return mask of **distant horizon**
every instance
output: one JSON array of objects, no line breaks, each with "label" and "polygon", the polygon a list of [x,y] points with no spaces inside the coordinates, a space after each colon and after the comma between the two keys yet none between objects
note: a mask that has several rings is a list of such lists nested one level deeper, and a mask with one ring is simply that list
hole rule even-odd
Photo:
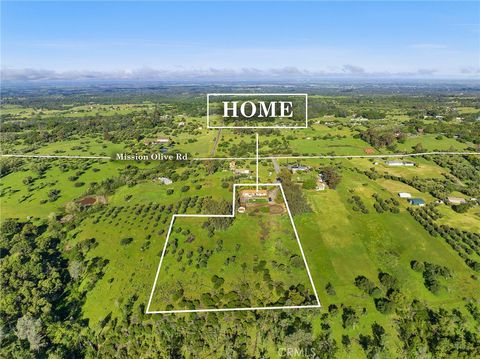
[{"label": "distant horizon", "polygon": [[88,71],[72,71],[58,72],[53,70],[35,69],[0,69],[0,78],[2,82],[30,82],[34,83],[49,82],[53,83],[70,82],[173,82],[186,82],[190,81],[211,82],[272,81],[277,82],[332,81],[355,81],[359,82],[378,81],[459,81],[471,82],[480,81],[480,76],[457,76],[451,75],[435,76],[431,73],[419,71],[414,73],[371,73],[350,71],[347,64],[342,72],[318,72],[294,68],[270,69],[264,70],[252,68],[246,69],[215,69],[211,68],[203,70],[171,70],[141,69],[130,71],[110,72]]},{"label": "distant horizon", "polygon": [[363,78],[325,78],[323,79],[303,79],[295,80],[267,79],[221,80],[196,79],[174,80],[83,80],[69,81],[63,80],[51,81],[4,81],[0,89],[0,100],[11,96],[28,95],[34,91],[41,96],[52,93],[59,92],[102,95],[105,91],[124,95],[129,94],[146,93],[162,95],[176,93],[176,94],[195,95],[218,92],[275,92],[282,93],[286,92],[315,94],[342,93],[348,94],[373,93],[404,94],[424,92],[435,93],[461,93],[480,94],[480,79],[417,79],[391,78],[387,79]]},{"label": "distant horizon", "polygon": [[285,85],[335,83],[416,83],[480,83],[480,78],[449,78],[447,77],[443,78],[413,77],[409,78],[403,77],[362,77],[340,76],[326,76],[323,77],[273,78],[275,77],[252,78],[220,78],[198,77],[157,78],[153,79],[143,78],[110,78],[54,79],[24,80],[22,79],[2,79],[2,83],[9,84],[17,83],[36,84],[86,83],[92,83],[115,84],[124,83],[139,84],[143,83],[150,84],[154,83],[183,84],[209,84],[207,83],[216,84],[234,85],[249,84],[273,84],[277,85],[281,84]]}]

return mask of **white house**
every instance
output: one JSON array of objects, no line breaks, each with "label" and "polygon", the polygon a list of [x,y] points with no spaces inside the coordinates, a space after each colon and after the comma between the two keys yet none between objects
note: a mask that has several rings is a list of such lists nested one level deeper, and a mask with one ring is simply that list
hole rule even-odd
[{"label": "white house", "polygon": [[389,166],[403,166],[410,167],[415,166],[415,163],[411,162],[401,161],[397,161],[393,160],[395,161],[386,161],[385,163]]},{"label": "white house", "polygon": [[246,200],[246,199],[257,198],[263,198],[268,197],[268,191],[266,190],[242,190],[240,193],[240,197]]},{"label": "white house", "polygon": [[145,143],[149,145],[162,144],[166,144],[170,142],[170,139],[167,137],[159,137],[155,139],[149,139],[145,140]]},{"label": "white house", "polygon": [[323,176],[320,172],[317,177],[316,187],[316,191],[322,191],[326,189],[327,187],[323,180]]},{"label": "white house", "polygon": [[294,173],[298,172],[299,171],[306,171],[310,170],[310,167],[308,166],[304,166],[296,164],[297,165],[289,166],[287,167]]},{"label": "white house", "polygon": [[412,195],[410,193],[404,192],[399,192],[398,195],[400,198],[412,198]]},{"label": "white house", "polygon": [[246,169],[235,169],[235,174],[242,175],[246,175],[250,174],[250,170]]},{"label": "white house", "polygon": [[174,182],[170,179],[165,177],[159,177],[158,179],[160,183],[164,184],[165,185],[169,185],[173,183]]},{"label": "white house", "polygon": [[448,199],[449,203],[456,204],[461,204],[466,203],[466,200],[464,198],[458,197],[448,197]]}]

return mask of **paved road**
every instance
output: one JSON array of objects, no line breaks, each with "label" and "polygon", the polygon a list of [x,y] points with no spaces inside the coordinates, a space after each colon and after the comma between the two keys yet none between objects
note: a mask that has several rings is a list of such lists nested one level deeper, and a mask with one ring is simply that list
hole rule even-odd
[{"label": "paved road", "polygon": [[222,129],[219,129],[218,132],[217,136],[214,143],[214,146],[211,152],[211,157],[214,157],[215,155],[218,144],[221,137],[221,133]]},{"label": "paved road", "polygon": [[272,160],[276,174],[279,174],[280,172],[280,167],[278,163],[278,160],[276,158],[272,159]]}]

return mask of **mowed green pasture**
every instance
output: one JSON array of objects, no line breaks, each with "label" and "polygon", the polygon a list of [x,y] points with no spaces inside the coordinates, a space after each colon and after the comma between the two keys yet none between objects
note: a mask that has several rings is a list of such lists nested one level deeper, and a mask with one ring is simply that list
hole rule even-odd
[{"label": "mowed green pasture", "polygon": [[389,192],[391,196],[397,198],[398,201],[406,207],[408,203],[407,199],[405,199],[398,197],[398,192],[406,192],[411,194],[413,198],[420,198],[424,199],[428,204],[436,199],[430,194],[422,192],[402,182],[394,180],[390,180],[382,178],[380,178],[374,181],[379,184],[383,188]]},{"label": "mowed green pasture", "polygon": [[[117,176],[119,170],[123,167],[121,164],[109,161],[85,160],[77,160],[73,163],[66,160],[35,160],[51,165],[42,176],[25,166],[25,170],[12,173],[2,178],[0,189],[2,195],[1,199],[2,205],[2,218],[7,218],[11,217],[24,219],[29,216],[38,217],[45,217],[54,212],[59,212],[59,209],[69,202],[82,196],[88,188],[88,185],[92,182],[100,182],[109,177]],[[54,189],[60,190],[58,199],[52,202],[48,200],[48,192]],[[66,172],[61,171],[59,164],[74,164]],[[33,182],[27,185],[23,182],[26,177],[32,177]],[[78,171],[82,172],[75,181],[71,181],[69,177],[76,176]],[[75,182],[84,182],[82,186],[76,187]],[[44,204],[41,203],[42,200],[47,200]]]},{"label": "mowed green pasture", "polygon": [[293,153],[298,153],[304,155],[319,155],[324,154],[347,155],[365,155],[365,148],[371,148],[371,146],[363,140],[350,137],[344,138],[320,139],[296,139],[289,141]]},{"label": "mowed green pasture", "polygon": [[479,113],[479,109],[474,107],[458,107],[457,109],[460,114],[466,114],[475,113]]},{"label": "mowed green pasture", "polygon": [[404,157],[399,159],[395,158],[388,158],[387,160],[403,161],[414,162],[417,166],[410,167],[400,166],[388,166],[385,159],[373,159],[359,158],[349,161],[355,166],[363,170],[374,168],[378,173],[391,175],[410,179],[414,177],[427,178],[443,178],[443,174],[449,173],[449,170],[439,166],[433,162],[421,157]]},{"label": "mowed green pasture", "polygon": [[[150,310],[207,309],[217,308],[254,307],[315,304],[314,295],[289,218],[287,214],[272,214],[260,212],[254,215],[244,214],[237,214],[233,224],[225,230],[217,230],[211,238],[206,229],[202,228],[205,218],[177,218],[174,225],[155,290]],[[211,277],[215,275],[225,280],[219,287],[215,287]],[[300,285],[305,289],[300,293],[290,289]],[[287,300],[281,298],[288,289],[292,292]],[[272,282],[265,279],[267,270]],[[204,299],[205,294],[211,295],[211,299]],[[261,266],[263,260],[265,265],[260,269],[254,269]]]},{"label": "mowed green pasture", "polygon": [[426,134],[424,135],[410,136],[402,143],[397,143],[397,150],[403,151],[412,152],[415,146],[420,143],[425,151],[461,151],[465,150],[469,147],[474,145],[470,143],[464,143],[460,142],[453,138],[442,136],[441,139],[436,139],[437,135],[433,134]]},{"label": "mowed green pasture", "polygon": [[[209,157],[213,148],[216,135],[212,129],[211,131],[204,131],[199,135],[192,136],[188,134],[183,133],[175,137],[175,141],[179,143],[175,147],[176,150],[184,152],[189,153],[195,157]],[[194,140],[194,142],[189,142],[189,140]]]},{"label": "mowed green pasture", "polygon": [[480,231],[480,206],[475,206],[471,208],[465,213],[458,213],[453,210],[450,206],[446,205],[440,205],[435,208],[443,216],[436,221],[439,224],[443,224],[452,227],[473,232],[477,232]]},{"label": "mowed green pasture", "polygon": [[[364,275],[380,286],[377,275],[381,271],[388,272],[397,278],[408,303],[416,299],[426,301],[430,306],[446,308],[462,307],[462,297],[477,297],[480,290],[479,282],[471,278],[473,272],[453,250],[440,238],[431,237],[413,218],[403,207],[399,214],[387,213],[377,213],[372,206],[371,194],[375,192],[386,198],[381,186],[363,175],[343,171],[344,179],[337,189],[323,192],[308,191],[306,194],[314,213],[297,216],[295,220],[310,268],[323,305],[327,307],[331,304],[353,306],[360,315],[360,322],[356,327],[346,331],[340,328],[340,321],[334,323],[334,333],[345,333],[355,335],[369,331],[372,323],[377,322],[386,328],[387,333],[395,333],[394,322],[395,316],[381,314],[375,307],[373,298],[354,286],[355,276]],[[448,288],[439,295],[434,295],[424,287],[422,275],[412,270],[409,265],[412,260],[426,261],[448,267],[453,273],[453,278],[441,282]],[[369,211],[368,215],[353,211],[347,200],[353,194],[360,195]],[[329,281],[337,293],[333,296],[327,294],[325,287]],[[398,345],[390,336],[388,344],[393,354]],[[351,356],[361,355],[362,351],[359,346],[355,345]],[[361,316],[364,307],[368,316]],[[338,334],[337,341],[342,340]]]},{"label": "mowed green pasture", "polygon": [[[366,142],[358,138],[353,138],[353,133],[350,129],[341,126],[337,127],[329,127],[324,125],[314,124],[311,127],[300,132],[297,130],[294,136],[296,138],[289,140],[292,153],[307,154],[328,154],[333,153],[336,155],[365,155],[365,148],[371,148],[372,146]],[[330,137],[332,138],[325,138],[325,136]]]}]

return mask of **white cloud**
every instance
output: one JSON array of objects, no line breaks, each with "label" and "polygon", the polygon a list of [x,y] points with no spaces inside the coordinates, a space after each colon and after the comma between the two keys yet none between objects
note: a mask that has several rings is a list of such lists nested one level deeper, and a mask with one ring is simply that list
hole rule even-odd
[{"label": "white cloud", "polygon": [[351,74],[364,74],[366,73],[365,69],[359,66],[351,65],[348,64],[343,66],[343,72]]},{"label": "white cloud", "polygon": [[460,71],[462,74],[473,75],[480,75],[480,67],[475,67],[471,66],[469,67],[465,67],[460,69]]},{"label": "white cloud", "polygon": [[[370,71],[360,66],[350,64],[346,64],[337,69],[331,67],[328,71],[322,70],[309,70],[296,67],[284,67],[264,69],[249,67],[236,69],[228,68],[186,68],[182,67],[165,69],[157,69],[146,67],[136,69],[112,71],[93,71],[89,70],[79,71],[59,71],[27,68],[23,69],[3,68],[0,73],[2,81],[23,81],[27,82],[42,81],[73,81],[106,80],[178,81],[187,80],[262,80],[266,79],[289,80],[305,79],[312,80],[324,78],[430,78],[441,77],[435,69],[422,68],[414,71],[399,71],[395,72],[383,71]],[[478,74],[478,69],[469,68],[459,70],[463,77],[467,77]]]}]

